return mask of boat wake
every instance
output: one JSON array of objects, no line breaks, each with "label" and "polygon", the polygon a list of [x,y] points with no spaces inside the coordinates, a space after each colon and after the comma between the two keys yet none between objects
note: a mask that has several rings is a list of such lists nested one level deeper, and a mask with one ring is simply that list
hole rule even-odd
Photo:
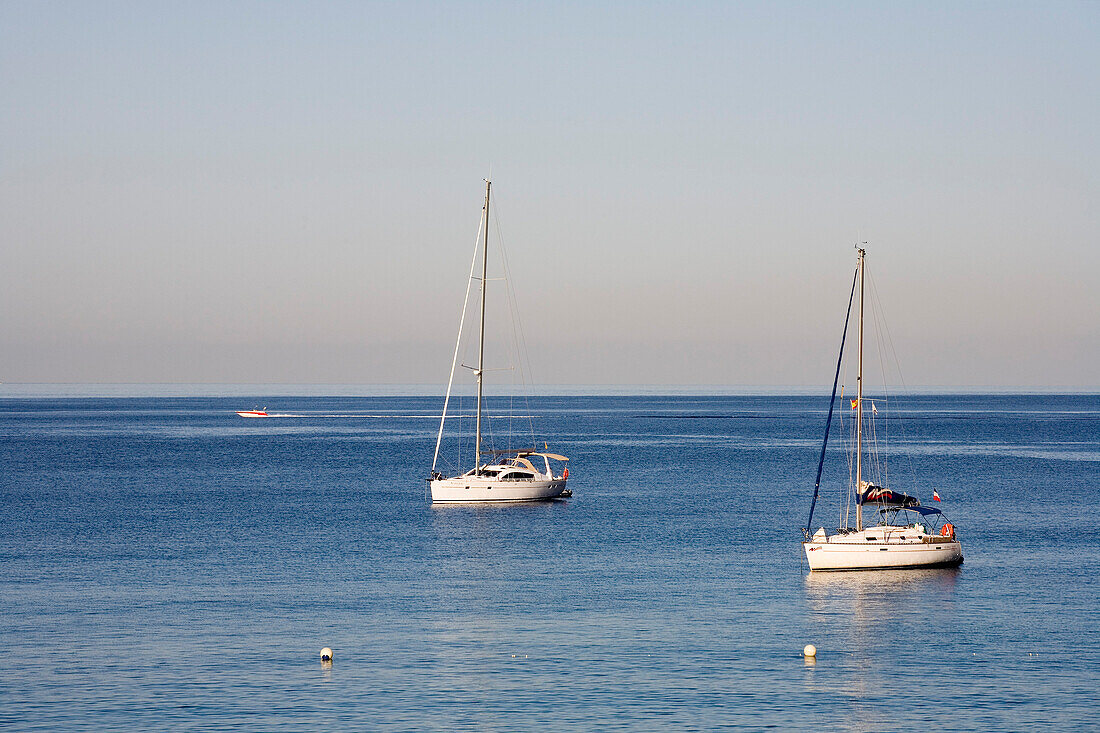
[{"label": "boat wake", "polygon": [[[359,418],[370,419],[415,419],[440,420],[441,415],[425,414],[308,414],[286,413],[270,413],[265,416],[271,418],[316,419],[355,419]],[[514,415],[507,417],[515,419],[528,419],[535,416],[529,415]],[[472,414],[465,417],[473,417]]]}]

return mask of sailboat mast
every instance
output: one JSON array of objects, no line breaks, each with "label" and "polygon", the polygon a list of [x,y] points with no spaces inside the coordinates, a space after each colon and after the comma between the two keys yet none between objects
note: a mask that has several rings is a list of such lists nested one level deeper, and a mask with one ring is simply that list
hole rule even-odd
[{"label": "sailboat mast", "polygon": [[491,181],[487,180],[484,209],[485,215],[482,278],[481,277],[482,291],[480,317],[478,366],[476,371],[477,383],[476,430],[475,453],[475,470],[481,467],[483,375],[487,277],[487,265],[490,212],[490,199]]},{"label": "sailboat mast", "polygon": [[864,264],[865,250],[861,248],[858,252],[860,297],[859,302],[858,349],[857,400],[856,405],[857,417],[856,485],[857,494],[856,513],[856,530],[862,530],[862,482],[861,478],[862,458],[862,419],[863,403],[862,399],[863,387],[863,352],[864,330]]}]

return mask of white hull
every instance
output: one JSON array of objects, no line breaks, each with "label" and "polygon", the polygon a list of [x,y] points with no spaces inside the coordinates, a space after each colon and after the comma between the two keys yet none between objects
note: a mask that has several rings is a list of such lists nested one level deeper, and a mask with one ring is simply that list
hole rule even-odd
[{"label": "white hull", "polygon": [[268,417],[267,413],[263,411],[238,411],[237,413],[240,417],[249,418],[259,418]]},{"label": "white hull", "polygon": [[430,484],[433,503],[469,503],[541,501],[557,498],[566,490],[566,478],[524,480],[503,480],[485,477],[465,476],[458,476],[450,478],[432,480]]},{"label": "white hull", "polygon": [[810,541],[803,543],[810,571],[834,571],[951,566],[961,564],[963,560],[961,543],[947,537],[919,534],[907,529],[907,534],[892,531],[884,534],[879,526],[865,531],[833,536],[823,539],[818,534]]}]

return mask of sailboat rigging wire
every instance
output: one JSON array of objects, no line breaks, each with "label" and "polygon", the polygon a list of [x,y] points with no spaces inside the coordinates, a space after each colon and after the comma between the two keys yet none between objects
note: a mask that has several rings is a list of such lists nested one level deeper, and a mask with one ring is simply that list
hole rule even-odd
[{"label": "sailboat rigging wire", "polygon": [[843,351],[858,277],[858,268],[853,277],[853,283],[846,315],[844,328],[842,334],[841,346],[830,400],[824,438],[818,465],[813,498],[811,504],[809,516],[804,534],[809,539],[815,505],[818,498],[821,477],[828,439],[835,403],[836,392],[842,364]]},{"label": "sailboat rigging wire", "polygon": [[498,245],[506,280],[510,281],[507,290],[507,299],[510,312],[515,354],[528,422],[528,427],[531,437],[531,445],[538,445],[535,435],[532,411],[530,407],[531,387],[534,379],[525,332],[515,289],[511,287],[511,271],[506,249],[504,246],[503,231],[500,221],[500,205],[498,196],[498,202],[494,215],[497,226]]},{"label": "sailboat rigging wire", "polygon": [[[846,410],[842,409],[840,413],[841,427],[841,438],[843,442],[843,449],[847,464],[848,474],[846,497],[841,509],[842,513],[841,527],[848,528],[853,496],[853,487],[855,468],[854,464],[855,436],[855,429],[849,425],[850,420],[845,419]],[[841,404],[844,405],[844,389],[847,382],[847,368],[845,368],[845,379],[841,386]]]},{"label": "sailboat rigging wire", "polygon": [[[481,237],[482,230],[480,223],[475,243],[474,253],[472,261],[470,277],[467,282],[467,287],[456,342],[444,405],[433,458],[431,472],[434,476],[439,454],[446,416],[461,344],[461,338],[471,290],[475,277],[479,241]],[[484,226],[488,226],[487,216],[482,217]]]},{"label": "sailboat rigging wire", "polygon": [[[896,353],[896,349],[888,323],[883,312],[883,321],[882,330],[886,337],[886,343],[889,345],[890,353],[893,358],[893,365],[897,372],[902,394],[911,397],[911,393],[903,375],[900,362]],[[911,476],[917,476],[913,462],[912,454],[910,451],[907,455],[909,470]],[[877,287],[872,279],[872,288],[875,299],[881,301],[878,295]],[[902,430],[899,439],[904,440],[905,435],[901,425],[897,423],[896,430]]]},{"label": "sailboat rigging wire", "polygon": [[508,396],[507,433],[506,448],[512,448],[512,438],[514,434],[517,371],[521,385],[524,381],[523,376],[523,367],[519,357],[519,343],[516,331],[517,327],[517,310],[515,302],[515,292],[512,286],[511,276],[504,241],[503,231],[500,219],[500,204],[498,195],[497,205],[494,210],[494,220],[496,224],[496,243],[500,256],[503,273],[501,279],[509,283],[505,289],[505,300],[508,311],[512,336],[507,355],[512,364],[511,368],[512,372],[511,385]]},{"label": "sailboat rigging wire", "polygon": [[[872,326],[869,330],[870,334],[865,337],[865,351],[869,349],[878,355],[881,389],[885,389],[886,377],[883,365],[880,340],[881,328],[873,290],[873,277],[868,273],[866,277],[871,283],[871,291],[866,302],[867,316]],[[883,456],[879,449],[879,445],[877,433],[877,416],[873,413],[869,413],[865,425],[865,432],[870,429],[870,436],[867,454],[865,458],[871,484],[883,486],[888,486],[883,480],[882,466]],[[865,373],[870,370],[870,361],[865,358]]]},{"label": "sailboat rigging wire", "polygon": [[[882,449],[879,448],[879,416],[873,411],[871,417],[871,469],[873,475],[871,483],[890,487],[890,443],[888,439],[886,417],[882,423]],[[886,361],[882,353],[882,309],[875,286],[875,277],[869,272],[867,278],[871,285],[870,308],[871,320],[875,326],[871,331],[875,337],[873,346],[879,359],[879,383],[883,399],[889,403],[889,392],[887,388],[887,378]]]}]

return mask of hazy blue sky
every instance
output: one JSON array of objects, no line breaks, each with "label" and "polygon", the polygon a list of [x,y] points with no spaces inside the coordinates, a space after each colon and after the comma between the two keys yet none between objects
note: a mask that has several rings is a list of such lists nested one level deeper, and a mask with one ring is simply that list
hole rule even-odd
[{"label": "hazy blue sky", "polygon": [[0,6],[0,381],[444,382],[487,175],[491,168],[538,383],[822,384],[829,380],[858,239],[864,239],[906,381],[911,385],[1100,386],[1100,3],[413,3],[65,3],[8,1]]}]

